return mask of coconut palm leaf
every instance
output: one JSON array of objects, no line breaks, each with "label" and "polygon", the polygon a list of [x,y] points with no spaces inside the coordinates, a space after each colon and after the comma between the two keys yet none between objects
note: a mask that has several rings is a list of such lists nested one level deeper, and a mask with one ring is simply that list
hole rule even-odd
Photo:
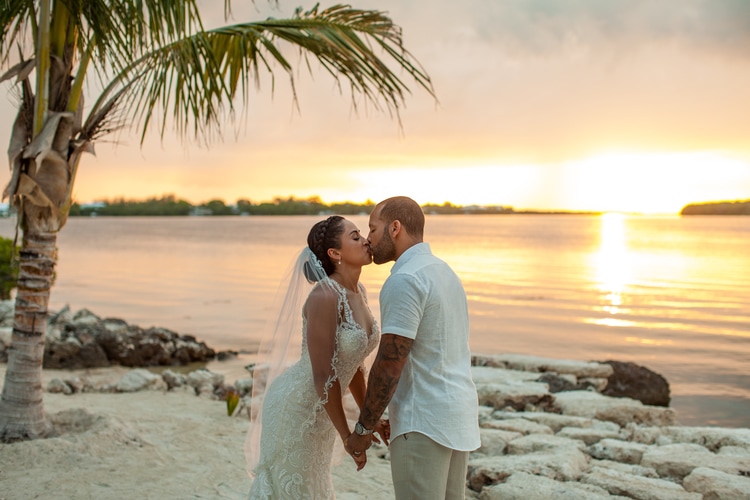
[{"label": "coconut palm leaf", "polygon": [[[142,141],[155,116],[160,123],[160,136],[164,136],[167,124],[173,119],[181,136],[192,135],[197,138],[207,138],[221,126],[225,111],[233,112],[232,104],[238,95],[247,100],[249,92],[248,80],[259,86],[261,70],[273,76],[274,64],[279,66],[287,75],[294,90],[292,65],[278,45],[279,40],[298,48],[306,61],[317,60],[334,79],[348,81],[352,90],[352,103],[356,106],[355,95],[361,95],[377,109],[386,109],[397,116],[409,88],[386,62],[406,72],[418,85],[434,96],[431,80],[426,73],[402,44],[401,30],[383,13],[361,10],[339,5],[320,12],[314,9],[289,20],[273,20],[240,24],[197,33],[146,53],[117,75],[92,109],[95,114],[108,102],[110,93],[119,87],[128,87],[120,101],[127,104],[126,115],[136,118],[135,125],[142,130]],[[379,55],[375,48],[381,49],[383,55]]]}]

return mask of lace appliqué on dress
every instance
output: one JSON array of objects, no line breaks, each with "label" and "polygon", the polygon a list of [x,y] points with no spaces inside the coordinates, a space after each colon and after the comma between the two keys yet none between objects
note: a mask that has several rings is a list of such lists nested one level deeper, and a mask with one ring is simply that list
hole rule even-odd
[{"label": "lace appliqu\u00e9 on dress", "polygon": [[336,330],[335,349],[331,362],[332,371],[325,385],[323,397],[319,397],[314,385],[307,343],[307,321],[303,317],[302,357],[272,382],[265,395],[262,412],[263,426],[260,461],[255,469],[256,476],[251,489],[249,499],[279,498],[300,499],[323,499],[334,498],[331,474],[331,468],[334,445],[338,435],[325,409],[330,387],[338,380],[343,390],[348,386],[357,370],[363,367],[364,360],[375,348],[379,340],[379,332],[376,322],[369,334],[355,320],[344,289],[332,280],[328,280],[338,292],[339,310],[343,311],[343,317]]}]

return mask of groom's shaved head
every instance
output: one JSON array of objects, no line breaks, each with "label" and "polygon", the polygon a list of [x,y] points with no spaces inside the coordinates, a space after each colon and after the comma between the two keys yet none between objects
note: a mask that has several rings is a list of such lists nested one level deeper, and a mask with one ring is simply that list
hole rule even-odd
[{"label": "groom's shaved head", "polygon": [[390,197],[377,205],[382,207],[380,213],[380,219],[389,224],[397,219],[409,235],[420,240],[423,238],[425,222],[425,216],[419,204],[409,197],[404,196]]}]

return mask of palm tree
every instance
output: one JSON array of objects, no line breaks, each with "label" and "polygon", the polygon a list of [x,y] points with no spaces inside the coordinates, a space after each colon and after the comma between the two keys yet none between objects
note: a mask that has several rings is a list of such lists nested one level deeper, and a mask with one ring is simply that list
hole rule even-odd
[{"label": "palm tree", "polygon": [[[401,31],[385,13],[337,5],[320,11],[317,5],[307,12],[298,9],[290,19],[240,23],[215,29],[204,29],[197,0],[0,0],[0,67],[7,69],[0,81],[12,80],[20,103],[12,130],[9,149],[10,182],[4,192],[16,209],[22,240],[13,332],[0,408],[0,442],[34,439],[50,434],[43,407],[42,366],[51,283],[56,263],[56,235],[66,222],[77,171],[83,153],[92,151],[96,141],[128,124],[141,132],[141,145],[150,126],[155,123],[163,138],[168,123],[173,123],[182,139],[191,137],[208,143],[221,128],[224,116],[234,117],[235,101],[244,103],[253,89],[259,89],[260,76],[282,68],[294,89],[293,68],[283,51],[285,45],[299,50],[303,65],[315,61],[339,83],[349,84],[353,95],[397,117],[409,89],[397,73],[406,74],[418,86],[434,96],[429,76],[402,44]],[[83,104],[84,88],[103,89],[89,109]],[[229,19],[231,0],[224,0],[225,21]]]}]

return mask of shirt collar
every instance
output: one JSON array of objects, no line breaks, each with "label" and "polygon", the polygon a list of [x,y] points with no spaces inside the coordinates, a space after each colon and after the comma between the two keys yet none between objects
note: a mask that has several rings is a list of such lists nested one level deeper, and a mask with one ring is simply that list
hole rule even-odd
[{"label": "shirt collar", "polygon": [[419,255],[431,254],[431,249],[428,242],[422,242],[414,245],[409,248],[403,253],[399,257],[391,269],[391,274],[398,271],[398,270],[415,257]]}]

